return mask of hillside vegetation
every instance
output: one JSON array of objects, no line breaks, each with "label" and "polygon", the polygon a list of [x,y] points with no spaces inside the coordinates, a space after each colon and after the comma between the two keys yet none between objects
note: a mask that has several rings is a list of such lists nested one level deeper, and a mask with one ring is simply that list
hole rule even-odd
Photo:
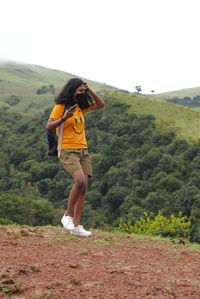
[{"label": "hillside vegetation", "polygon": [[164,102],[155,100],[141,95],[137,96],[133,94],[113,94],[107,97],[121,101],[130,105],[130,113],[135,113],[139,115],[148,114],[155,116],[155,123],[163,130],[168,132],[172,131],[176,132],[177,138],[182,138],[188,141],[198,141],[200,138],[200,113],[199,111],[180,106],[172,103]]},{"label": "hillside vegetation", "polygon": [[[5,107],[9,107],[13,111],[19,110],[28,114],[37,113],[47,108],[52,106],[54,103],[55,94],[57,94],[70,78],[77,77],[77,75],[57,70],[47,68],[35,65],[16,63],[12,62],[8,62],[0,65],[0,105]],[[92,88],[99,93],[105,93],[119,90],[117,88],[107,85],[103,83],[100,83],[83,78],[82,79],[86,80],[91,87]],[[45,91],[39,94],[38,95],[37,91]]]},{"label": "hillside vegetation", "polygon": [[[57,70],[50,69],[39,66],[26,64],[10,63],[0,64],[0,106],[9,109],[9,111],[18,111],[33,115],[34,114],[43,113],[44,109],[51,108],[54,104],[54,100],[55,96],[61,89],[69,78],[76,76],[75,75]],[[130,113],[147,114],[155,115],[156,120],[156,124],[166,131],[174,130],[179,138],[183,138],[189,141],[197,141],[200,137],[200,133],[199,129],[200,125],[200,116],[199,111],[197,111],[169,103],[156,100],[146,96],[131,94],[132,93],[125,94],[115,87],[85,79],[94,90],[101,94],[107,94],[112,93],[111,97],[127,103],[131,106]],[[37,90],[44,90],[45,93],[37,94]],[[49,86],[54,86],[52,87],[48,89]]]},{"label": "hillside vegetation", "polygon": [[[200,242],[200,162],[199,121],[199,112],[194,110],[132,94],[112,93],[108,92],[102,95],[106,103],[106,107],[101,110],[94,111],[86,115],[86,128],[89,147],[92,155],[94,175],[89,183],[89,190],[82,224],[93,227],[117,227],[123,224],[123,228],[128,224],[130,230],[145,214],[153,220],[146,223],[152,224],[166,218],[175,219],[178,224],[182,225],[177,217],[181,214],[190,226],[183,235],[196,242]],[[61,167],[56,157],[52,158],[47,156],[47,147],[44,140],[45,125],[51,109],[52,103],[45,106],[34,107],[37,114],[30,113],[31,108],[26,106],[27,113],[19,112],[17,105],[12,105],[12,100],[17,102],[17,98],[12,97],[9,102],[0,108],[1,127],[0,178],[0,223],[5,224],[14,224],[12,223],[35,225],[58,224],[66,206],[66,201],[72,185],[71,179]],[[161,227],[158,233],[166,235],[166,227]],[[42,95],[36,94],[43,106]],[[173,235],[180,236],[181,232],[176,230]],[[24,86],[15,84],[20,91]]]}]

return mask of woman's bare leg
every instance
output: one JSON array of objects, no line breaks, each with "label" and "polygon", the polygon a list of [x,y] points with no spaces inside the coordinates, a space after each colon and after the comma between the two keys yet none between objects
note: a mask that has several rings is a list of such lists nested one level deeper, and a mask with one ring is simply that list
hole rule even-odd
[{"label": "woman's bare leg", "polygon": [[83,189],[83,193],[80,193],[80,195],[77,199],[75,203],[74,209],[74,213],[73,222],[75,226],[79,225],[80,224],[80,220],[82,215],[83,209],[85,198],[86,193],[87,189],[88,176],[86,174],[85,176],[85,192]]},{"label": "woman's bare leg", "polygon": [[[74,184],[72,188],[69,196],[68,205],[65,215],[68,216],[72,216],[73,210],[77,201],[83,202],[84,204],[84,200],[87,187],[87,181],[85,176],[82,170],[76,170],[72,175],[74,182]],[[78,225],[79,223],[78,224],[74,223],[74,225]],[[75,219],[76,221],[77,223],[77,219]],[[79,215],[78,216],[79,218]]]}]

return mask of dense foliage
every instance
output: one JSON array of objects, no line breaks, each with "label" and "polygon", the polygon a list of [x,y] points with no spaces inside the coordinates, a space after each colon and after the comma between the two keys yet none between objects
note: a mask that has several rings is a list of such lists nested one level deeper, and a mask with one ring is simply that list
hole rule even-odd
[{"label": "dense foliage", "polygon": [[167,237],[182,237],[186,238],[189,236],[191,223],[188,221],[187,216],[182,216],[182,212],[175,216],[173,214],[169,217],[164,216],[160,214],[160,213],[153,218],[145,212],[143,217],[142,217],[132,225],[130,221],[129,220],[127,224],[121,220],[119,224],[118,230],[124,232],[133,233],[146,234],[157,235]]},{"label": "dense foliage", "polygon": [[199,109],[200,105],[200,97],[198,94],[197,96],[191,97],[188,96],[181,98],[176,97],[167,99],[168,102],[176,103],[176,104],[180,105],[194,108],[198,107]]},{"label": "dense foliage", "polygon": [[[190,144],[183,140],[178,140],[173,131],[162,131],[156,128],[153,115],[145,115],[139,116],[130,112],[129,106],[121,101],[111,100],[105,97],[107,105],[103,110],[96,110],[87,115],[86,126],[88,142],[93,159],[93,176],[90,180],[88,194],[84,212],[83,223],[89,226],[96,227],[109,225],[118,226],[121,220],[134,224],[147,212],[151,212],[155,217],[160,211],[164,217],[172,215],[177,215],[181,212],[191,220],[190,240],[200,242],[200,180],[199,176],[200,168],[200,143]],[[45,154],[47,149],[44,139],[44,128],[50,111],[48,110],[32,119],[28,118],[23,114],[9,112],[9,109],[2,108],[1,113],[1,174],[0,187],[1,191],[0,202],[0,219],[1,223],[13,222],[18,223],[26,223],[35,225],[57,223],[66,205],[66,200],[72,185],[72,181],[70,177],[61,167],[56,157],[49,157]]]}]

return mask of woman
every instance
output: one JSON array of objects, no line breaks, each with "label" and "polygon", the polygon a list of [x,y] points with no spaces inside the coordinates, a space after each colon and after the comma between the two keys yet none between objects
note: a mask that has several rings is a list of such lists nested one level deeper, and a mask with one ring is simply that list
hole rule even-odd
[{"label": "woman", "polygon": [[65,214],[62,218],[61,221],[64,227],[72,234],[82,236],[90,236],[92,233],[84,229],[80,223],[87,187],[88,177],[92,176],[91,158],[89,153],[85,135],[84,122],[84,114],[96,109],[99,109],[105,106],[104,100],[88,87],[87,83],[78,78],[72,78],[67,83],[61,92],[55,100],[56,104],[54,107],[46,126],[47,130],[55,129],[64,124],[63,129],[62,137],[60,138],[61,148],[60,162],[73,178],[74,184],[71,190],[68,201],[68,206]]}]

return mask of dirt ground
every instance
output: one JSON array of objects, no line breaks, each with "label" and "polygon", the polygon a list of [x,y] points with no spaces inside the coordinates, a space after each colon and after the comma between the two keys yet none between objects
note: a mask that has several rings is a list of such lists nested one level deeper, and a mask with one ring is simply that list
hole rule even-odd
[{"label": "dirt ground", "polygon": [[156,239],[97,231],[93,230],[93,235],[88,238],[69,235],[63,228],[55,227],[2,226],[1,226],[0,227],[0,298],[54,299],[63,298],[85,298],[89,299],[98,298],[106,299],[143,298],[191,298],[200,299],[200,247],[192,247],[187,244],[178,244],[169,240]]}]

